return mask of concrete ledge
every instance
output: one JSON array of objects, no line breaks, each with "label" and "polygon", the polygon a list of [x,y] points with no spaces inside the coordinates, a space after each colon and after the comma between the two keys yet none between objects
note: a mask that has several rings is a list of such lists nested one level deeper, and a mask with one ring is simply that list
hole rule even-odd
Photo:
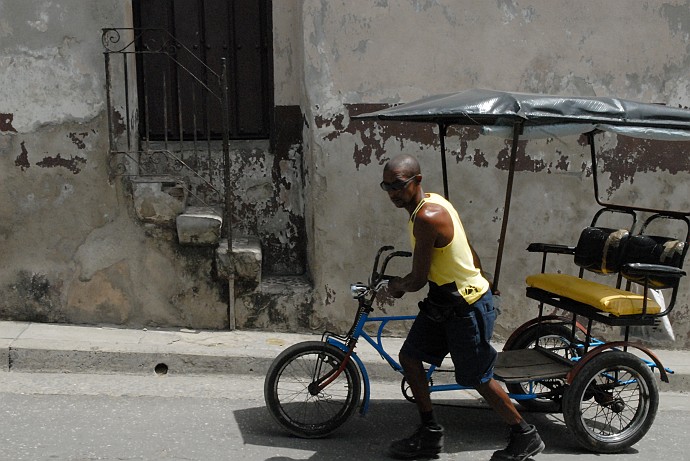
[{"label": "concrete ledge", "polygon": [[221,212],[211,207],[187,207],[183,213],[176,216],[176,226],[179,243],[185,245],[214,245],[219,242],[223,220]]},{"label": "concrete ledge", "polygon": [[302,330],[306,328],[313,309],[313,289],[308,279],[303,276],[273,276],[263,278],[258,289],[251,291],[247,290],[243,291],[236,290],[235,306],[235,316],[238,328],[245,328],[267,330],[273,327],[285,331]]},{"label": "concrete ledge", "polygon": [[262,248],[258,237],[244,236],[238,236],[233,239],[232,246],[232,250],[235,274],[237,278],[247,281],[257,287],[262,281]]},{"label": "concrete ledge", "polygon": [[242,294],[253,291],[259,287],[262,281],[262,251],[260,242],[258,237],[244,236],[234,236],[232,243],[232,252],[230,252],[229,245],[227,239],[221,239],[215,254],[219,277],[227,278],[233,276],[240,289],[239,292]]},{"label": "concrete ledge", "polygon": [[130,178],[135,211],[139,219],[143,222],[164,225],[174,223],[176,216],[184,211],[188,193],[186,184],[183,179],[172,176],[141,176]]}]

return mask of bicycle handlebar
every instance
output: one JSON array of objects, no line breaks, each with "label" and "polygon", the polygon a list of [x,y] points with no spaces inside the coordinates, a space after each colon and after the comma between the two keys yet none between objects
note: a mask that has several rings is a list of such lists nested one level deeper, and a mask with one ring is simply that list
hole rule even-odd
[{"label": "bicycle handlebar", "polygon": [[[394,250],[394,246],[386,245],[379,249],[375,257],[374,265],[367,289],[367,291],[371,290],[375,293],[380,290],[383,286],[387,284],[391,277],[386,275],[385,271],[390,260],[396,257],[411,257],[413,253],[406,251],[394,251],[386,256],[381,266],[380,273],[379,270],[379,264],[381,256],[384,252]],[[358,292],[364,287],[360,285]]]},{"label": "bicycle handlebar", "polygon": [[379,278],[378,270],[379,260],[383,252],[393,250],[395,247],[388,245],[381,247],[378,251],[375,257],[373,271],[372,269],[372,274],[370,280],[370,286]]},{"label": "bicycle handlebar", "polygon": [[403,251],[395,251],[387,256],[384,261],[382,266],[381,273],[381,278],[386,277],[385,275],[385,271],[389,261],[393,258],[396,257],[411,257],[412,253],[411,252]]}]

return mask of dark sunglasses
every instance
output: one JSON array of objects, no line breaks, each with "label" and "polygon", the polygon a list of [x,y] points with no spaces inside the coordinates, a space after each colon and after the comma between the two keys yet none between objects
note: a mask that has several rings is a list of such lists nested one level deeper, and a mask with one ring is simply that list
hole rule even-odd
[{"label": "dark sunglasses", "polygon": [[385,191],[399,191],[405,188],[407,185],[409,183],[417,177],[413,176],[403,181],[396,181],[392,183],[387,183],[383,181],[380,184],[381,189]]}]

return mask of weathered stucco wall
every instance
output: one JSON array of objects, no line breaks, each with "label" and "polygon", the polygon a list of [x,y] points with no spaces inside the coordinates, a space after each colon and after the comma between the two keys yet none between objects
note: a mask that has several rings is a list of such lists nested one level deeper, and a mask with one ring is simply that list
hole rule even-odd
[{"label": "weathered stucco wall", "polygon": [[[272,2],[274,101],[272,137],[269,146],[247,147],[244,160],[233,165],[238,185],[237,230],[261,234],[267,259],[277,272],[294,273],[304,266],[314,282],[315,306],[302,305],[289,322],[287,307],[279,307],[284,316],[270,316],[273,300],[247,308],[248,325],[273,328],[346,329],[354,309],[348,283],[367,279],[375,249],[385,244],[409,248],[404,229],[406,214],[392,206],[378,187],[384,162],[401,151],[419,155],[424,171],[424,187],[431,192],[442,190],[435,127],[352,122],[349,116],[436,93],[476,87],[572,95],[607,95],[690,107],[689,81],[690,5],[688,1],[629,2],[624,0],[570,2],[563,0],[473,2],[449,0],[353,1],[283,0]],[[0,272],[0,317],[30,320],[226,328],[228,292],[214,277],[211,250],[179,247],[172,230],[140,224],[133,215],[130,196],[108,177],[106,96],[100,28],[131,25],[130,2],[99,0],[92,2],[0,2],[0,190],[7,199],[0,206],[0,248],[4,262]],[[501,276],[503,307],[498,333],[504,335],[536,312],[524,296],[523,280],[528,268],[538,268],[538,261],[523,250],[531,240],[572,243],[594,213],[588,150],[578,137],[521,143],[514,203]],[[508,143],[468,130],[448,138],[451,196],[486,267],[492,271],[501,221]],[[605,144],[607,194],[624,200],[662,196],[664,204],[688,207],[689,164],[656,154],[678,150],[664,143],[624,145],[635,150],[640,162],[635,168],[617,161],[614,139]],[[672,319],[678,338],[677,347],[690,347],[687,281]],[[418,295],[384,308],[388,312],[415,312]],[[409,267],[404,261],[392,269],[400,274]],[[570,271],[572,266],[564,261],[553,268]]]},{"label": "weathered stucco wall", "polygon": [[[228,285],[217,275],[212,248],[188,248],[178,245],[173,223],[142,223],[141,210],[157,213],[154,207],[165,203],[140,203],[133,210],[133,187],[112,173],[141,174],[135,163],[123,161],[130,155],[136,159],[138,115],[135,72],[125,78],[122,55],[111,55],[112,113],[106,111],[106,82],[101,28],[132,26],[131,2],[100,0],[86,5],[77,1],[54,1],[0,2],[0,141],[2,190],[9,199],[1,205],[3,238],[0,244],[5,263],[0,271],[0,318],[45,321],[224,328],[228,326]],[[273,70],[275,89],[271,139],[235,142],[231,147],[234,198],[234,233],[261,237],[265,272],[275,274],[300,274],[306,271],[302,181],[302,138],[303,118],[300,108],[301,75],[300,2],[278,2],[273,12],[275,61]],[[216,188],[222,190],[222,156],[216,148],[202,174],[214,179]],[[112,121],[116,150],[127,155],[108,157],[108,114]],[[131,38],[125,33],[108,37],[109,51],[125,46]],[[130,110],[125,109],[124,79],[128,78]],[[136,68],[134,57],[129,56],[129,70]],[[133,130],[128,141],[126,128]]]},{"label": "weathered stucco wall", "polygon": [[299,106],[302,101],[303,75],[303,52],[301,4],[301,0],[288,0],[284,1],[272,1],[274,75],[274,101],[276,106]]},{"label": "weathered stucco wall", "polygon": [[[400,248],[410,248],[403,228],[407,214],[394,208],[378,187],[384,161],[401,152],[416,154],[422,162],[425,190],[441,192],[439,151],[433,127],[350,122],[350,114],[376,109],[377,105],[407,102],[428,95],[477,87],[557,94],[612,96],[690,107],[689,81],[690,5],[687,1],[628,2],[624,1],[418,1],[334,2],[307,0],[303,4],[305,102],[301,103],[307,119],[305,157],[308,198],[309,259],[318,301],[323,304],[322,325],[347,323],[354,307],[348,291],[348,283],[367,278],[376,248],[389,242]],[[537,312],[535,305],[524,298],[524,278],[529,270],[538,270],[539,261],[524,250],[534,240],[574,244],[582,227],[586,226],[596,210],[592,190],[588,148],[576,136],[557,140],[521,143],[514,202],[501,275],[503,306],[498,332],[504,335]],[[507,142],[466,133],[462,142],[449,138],[450,197],[460,211],[469,235],[490,271],[494,266],[507,174]],[[688,209],[687,187],[690,165],[652,155],[640,155],[635,170],[614,160],[608,167],[613,193],[626,186],[623,200],[660,193],[666,202]],[[687,280],[672,319],[678,338],[676,347],[689,345]],[[415,296],[384,308],[388,311],[415,312]],[[642,178],[642,172],[665,173],[659,178]],[[567,260],[557,268],[572,271]]]},{"label": "weathered stucco wall", "polygon": [[145,227],[131,216],[131,199],[108,178],[108,140],[103,53],[100,37],[100,28],[132,25],[130,2],[102,0],[91,2],[69,0],[61,2],[37,1],[0,3],[0,138],[0,193],[5,198],[0,206],[0,254],[4,255],[0,276],[0,318],[56,322],[101,323],[219,328],[227,326],[227,294],[212,276],[212,250],[179,248],[171,231]]}]

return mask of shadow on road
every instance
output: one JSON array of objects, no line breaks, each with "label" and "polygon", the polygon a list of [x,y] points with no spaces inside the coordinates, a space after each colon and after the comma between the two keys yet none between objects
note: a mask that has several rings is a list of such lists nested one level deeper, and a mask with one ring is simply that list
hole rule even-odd
[{"label": "shadow on road", "polygon": [[[415,406],[406,401],[380,400],[372,402],[367,417],[360,417],[358,413],[326,439],[301,439],[286,432],[274,421],[264,406],[236,411],[235,416],[245,444],[276,447],[276,456],[268,459],[272,461],[291,461],[297,459],[308,459],[312,461],[353,460],[380,460],[389,459],[386,453],[389,442],[409,435],[417,426],[418,418]],[[441,459],[468,459],[470,452],[487,452],[480,458],[488,458],[493,451],[503,448],[507,442],[507,428],[491,410],[479,401],[466,400],[447,402],[436,400],[435,409],[439,421],[445,428],[445,446]],[[545,453],[580,454],[584,451],[570,435],[560,414],[524,413],[526,419],[537,427],[547,446]],[[295,450],[313,453],[309,458],[280,456],[281,449],[295,454]]]}]

